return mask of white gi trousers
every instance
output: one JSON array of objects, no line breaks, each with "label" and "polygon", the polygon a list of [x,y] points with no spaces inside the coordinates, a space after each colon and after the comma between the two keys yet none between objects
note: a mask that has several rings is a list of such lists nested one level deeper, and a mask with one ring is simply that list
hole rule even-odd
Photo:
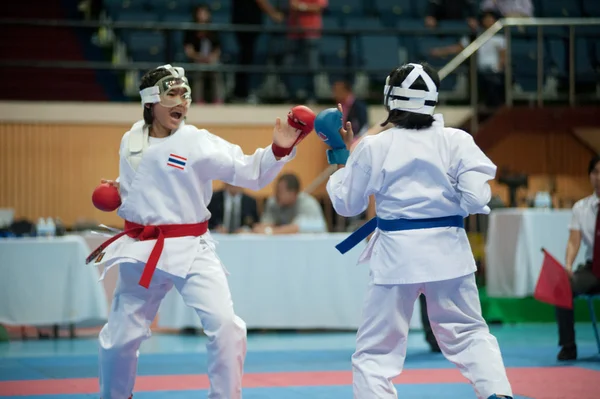
[{"label": "white gi trousers", "polygon": [[497,340],[490,332],[483,318],[474,273],[455,279],[415,284],[391,285],[369,285],[362,316],[362,322],[357,334],[356,350],[352,357],[354,399],[396,399],[398,396],[392,380],[402,372],[407,350],[407,337],[415,301],[422,292],[426,295],[428,313],[432,328],[444,356],[458,367],[460,371],[471,383],[479,399],[485,399],[494,394],[512,396],[512,390],[508,380]]},{"label": "white gi trousers", "polygon": [[136,377],[139,345],[151,336],[150,326],[157,313],[162,299],[173,286],[178,290],[186,304],[196,310],[200,318],[204,331],[207,336],[208,374],[210,384],[209,399],[241,399],[243,367],[246,351],[246,324],[235,314],[225,271],[217,256],[205,244],[201,246],[186,278],[177,277],[157,268],[148,289],[138,285],[145,263],[122,263],[119,268],[119,277],[108,321],[101,331],[99,337],[99,374],[101,399],[126,399],[132,394]]}]

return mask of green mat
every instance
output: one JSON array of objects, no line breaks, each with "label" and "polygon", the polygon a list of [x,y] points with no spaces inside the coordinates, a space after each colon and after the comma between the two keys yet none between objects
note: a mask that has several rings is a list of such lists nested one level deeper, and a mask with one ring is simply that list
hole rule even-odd
[{"label": "green mat", "polygon": [[[555,322],[555,307],[535,300],[533,297],[521,298],[488,298],[485,287],[479,289],[483,315],[487,322],[518,323]],[[591,321],[588,303],[583,299],[576,299],[574,306],[576,322],[587,322]],[[600,301],[596,300],[594,304],[596,315],[600,315]]]}]

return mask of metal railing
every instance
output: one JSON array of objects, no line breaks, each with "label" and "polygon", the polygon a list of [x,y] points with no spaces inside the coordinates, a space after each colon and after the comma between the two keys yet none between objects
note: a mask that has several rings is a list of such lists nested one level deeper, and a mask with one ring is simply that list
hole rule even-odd
[{"label": "metal railing", "polygon": [[[352,38],[359,35],[395,36],[415,36],[465,35],[470,33],[465,24],[465,29],[444,28],[416,30],[409,28],[331,28],[313,29],[325,36],[340,36],[346,39],[346,66],[320,66],[316,68],[310,68],[306,66],[270,65],[251,65],[223,64],[215,65],[179,62],[177,64],[192,72],[237,72],[290,74],[323,72],[330,73],[353,73],[357,71],[372,73],[389,73],[391,69],[372,68],[356,65],[352,61],[352,57],[361,56],[352,51]],[[182,22],[158,22],[98,21],[21,19],[0,18],[0,26],[62,27],[79,29],[120,31],[124,30],[139,31],[158,31],[166,34],[165,55],[171,55],[171,34],[175,31],[203,31],[225,33],[246,32],[263,33],[271,35],[284,35],[290,33],[306,33],[312,29],[292,28],[282,25],[262,25],[202,24]],[[52,61],[44,60],[5,60],[0,60],[0,66],[11,67],[25,67],[129,71],[134,70],[149,70],[156,67],[156,63],[150,62],[73,61],[67,60]],[[392,51],[392,49],[383,49],[383,51]]]},{"label": "metal railing", "polygon": [[561,26],[569,28],[568,44],[568,101],[571,106],[575,106],[575,27],[586,26],[598,26],[600,37],[600,18],[505,18],[498,21],[479,36],[450,61],[447,65],[440,69],[439,74],[441,79],[445,78],[465,61],[470,58],[471,106],[474,112],[471,121],[471,130],[474,134],[478,128],[477,108],[478,104],[477,91],[477,69],[475,53],[494,36],[504,29],[506,43],[505,82],[505,101],[508,106],[513,106],[513,85],[511,41],[512,33],[510,27],[524,27],[533,26],[537,27],[537,89],[536,98],[538,106],[542,106],[544,99],[543,91],[544,79],[544,26]]}]

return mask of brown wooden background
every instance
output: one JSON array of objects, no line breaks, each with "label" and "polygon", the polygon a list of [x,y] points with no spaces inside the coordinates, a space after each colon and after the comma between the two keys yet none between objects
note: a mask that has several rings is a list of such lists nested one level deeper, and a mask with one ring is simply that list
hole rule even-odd
[{"label": "brown wooden background", "polygon": [[[96,210],[91,204],[91,193],[101,178],[115,178],[118,173],[118,150],[121,137],[130,125],[91,125],[0,123],[0,207],[10,207],[16,209],[16,217],[26,217],[34,220],[40,217],[59,217],[69,226],[79,219],[91,219],[111,225],[120,225],[121,221],[114,213],[107,214]],[[514,171],[531,174],[529,189],[520,191],[522,198],[555,185],[558,199],[567,204],[589,194],[591,190],[586,172],[588,163],[593,152],[566,130],[542,133],[536,132],[524,132],[514,133],[496,143],[487,153],[500,168],[507,167]],[[314,135],[310,135],[301,145],[296,158],[283,169],[298,174],[304,187],[326,168],[325,145]],[[251,153],[258,147],[267,145],[271,142],[272,126],[206,126],[208,130],[242,147],[246,153]],[[492,181],[493,191],[507,201],[508,193],[505,187]],[[251,194],[263,198],[272,194],[272,185],[262,190]],[[325,196],[324,184],[315,191],[316,196]]]},{"label": "brown wooden background", "polygon": [[[121,221],[114,212],[109,214],[96,210],[91,203],[91,193],[102,178],[114,178],[118,177],[119,147],[121,137],[130,126],[105,125],[30,124],[0,124],[0,207],[14,208],[17,216],[35,220],[39,217],[60,217],[67,226],[79,219],[92,219],[111,225],[120,225]],[[327,167],[324,144],[314,135],[310,135],[303,141],[295,159],[284,167],[284,171],[291,171],[298,175],[303,186],[309,185],[317,175]],[[272,126],[258,127],[207,126],[206,129],[234,143],[239,144],[246,153],[253,153],[257,147],[270,145],[272,135]],[[271,195],[272,185],[252,195],[263,197]],[[324,194],[324,184],[315,193]]]}]

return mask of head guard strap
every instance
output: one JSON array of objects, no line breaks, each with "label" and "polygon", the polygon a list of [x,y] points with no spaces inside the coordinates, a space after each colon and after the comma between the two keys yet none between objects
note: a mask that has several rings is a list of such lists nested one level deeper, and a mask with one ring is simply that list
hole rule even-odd
[{"label": "head guard strap", "polygon": [[[408,64],[414,67],[399,87],[389,85],[390,78],[388,75],[384,91],[384,100],[390,111],[394,109],[404,111],[430,115],[433,115],[438,98],[438,93],[435,84],[429,75],[424,70],[422,66],[418,64]],[[420,76],[427,86],[427,91],[421,90],[409,89]],[[426,102],[432,102],[435,104],[426,104]],[[403,97],[403,99],[399,99],[396,97]]]}]

